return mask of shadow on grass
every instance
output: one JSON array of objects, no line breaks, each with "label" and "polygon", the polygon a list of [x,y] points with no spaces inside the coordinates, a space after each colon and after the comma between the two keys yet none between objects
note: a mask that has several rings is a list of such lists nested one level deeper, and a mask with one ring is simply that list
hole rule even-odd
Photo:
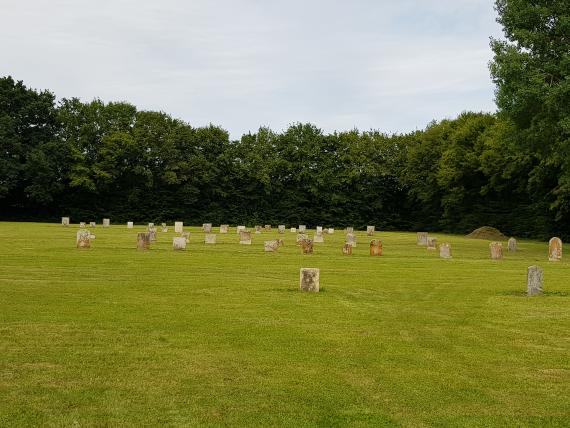
[{"label": "shadow on grass", "polygon": [[[535,296],[531,296],[536,298],[545,297],[570,297],[570,292],[556,291],[546,291],[541,295]],[[521,297],[528,297],[527,292],[521,291],[506,291],[498,293],[498,295],[508,296]]]}]

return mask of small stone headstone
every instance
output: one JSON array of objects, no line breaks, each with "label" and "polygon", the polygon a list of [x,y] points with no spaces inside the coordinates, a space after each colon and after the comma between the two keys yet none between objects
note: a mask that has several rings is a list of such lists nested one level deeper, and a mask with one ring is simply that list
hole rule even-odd
[{"label": "small stone headstone", "polygon": [[162,231],[163,233],[167,233],[168,231],[168,227],[164,226],[163,228],[162,226]]},{"label": "small stone headstone", "polygon": [[427,242],[428,234],[427,232],[417,232],[417,245],[422,246],[427,246]]},{"label": "small stone headstone", "polygon": [[190,241],[190,232],[186,231],[188,232],[181,232],[181,237],[183,237],[186,241],[186,243],[189,243]]},{"label": "small stone headstone", "polygon": [[80,223],[79,227],[81,228],[85,228],[86,226],[85,222],[80,222]]},{"label": "small stone headstone", "polygon": [[61,222],[62,226],[66,226],[65,227],[69,226],[70,222],[70,218],[68,217],[62,217]]},{"label": "small stone headstone", "polygon": [[508,251],[511,252],[517,252],[517,241],[515,238],[511,237],[508,241]]},{"label": "small stone headstone", "polygon": [[431,250],[433,251],[437,250],[437,239],[433,237],[428,237],[427,240],[427,250]]},{"label": "small stone headstone", "polygon": [[313,237],[313,242],[316,243],[324,243],[324,238],[322,234],[315,234]]},{"label": "small stone headstone", "polygon": [[266,225],[268,224],[264,225],[264,228],[266,232],[271,232],[272,230],[272,226],[270,225]]},{"label": "small stone headstone", "polygon": [[238,225],[236,229],[236,233],[239,235],[241,231],[246,231],[246,226],[242,225]]},{"label": "small stone headstone", "polygon": [[500,242],[491,242],[489,245],[490,251],[490,255],[492,260],[499,260],[503,259],[503,252],[502,243]]},{"label": "small stone headstone", "polygon": [[134,223],[132,221],[128,221],[130,222],[127,222],[127,227],[128,229],[132,229],[134,227]]},{"label": "small stone headstone", "polygon": [[345,242],[351,245],[353,246],[351,247],[356,247],[357,243],[356,235],[355,235],[352,233],[347,233]]},{"label": "small stone headstone", "polygon": [[298,233],[296,239],[297,244],[298,244],[303,240],[308,239],[308,235],[307,235],[303,233]]},{"label": "small stone headstone", "polygon": [[215,234],[207,233],[209,234],[205,234],[205,241],[204,239],[205,244],[216,244],[216,239],[217,235]]},{"label": "small stone headstone", "polygon": [[176,250],[185,250],[186,248],[187,243],[186,238],[181,236],[182,237],[174,237],[173,240],[173,249]]},{"label": "small stone headstone", "polygon": [[345,243],[342,248],[342,251],[344,255],[352,255],[352,250],[353,248],[351,244],[347,243]]},{"label": "small stone headstone", "polygon": [[539,266],[529,266],[527,272],[527,296],[534,296],[543,294],[543,282],[544,278],[543,271]]},{"label": "small stone headstone", "polygon": [[284,245],[284,241],[283,239],[279,239],[277,240],[279,247],[285,246]]},{"label": "small stone headstone", "polygon": [[162,224],[161,222],[161,227],[164,228],[168,227],[167,226],[167,224],[163,222]]},{"label": "small stone headstone", "polygon": [[95,228],[96,226],[96,222],[90,222],[90,227]]},{"label": "small stone headstone", "polygon": [[320,270],[316,268],[300,268],[300,290],[308,292],[319,292],[320,286]]},{"label": "small stone headstone", "polygon": [[334,228],[328,228],[328,234],[334,234]]},{"label": "small stone headstone", "polygon": [[262,232],[262,226],[260,225],[255,225],[255,233],[257,234],[261,234]]},{"label": "small stone headstone", "polygon": [[102,226],[106,228],[110,226],[110,219],[106,218],[105,217],[102,221]]},{"label": "small stone headstone", "polygon": [[221,225],[220,226],[220,234],[227,234],[229,229],[229,225],[225,224]]},{"label": "small stone headstone", "polygon": [[560,261],[562,257],[562,243],[561,239],[557,237],[554,237],[550,239],[549,244],[549,261]]},{"label": "small stone headstone", "polygon": [[439,247],[440,258],[446,259],[450,259],[452,258],[451,249],[451,245],[448,243],[441,243]]},{"label": "small stone headstone", "polygon": [[149,236],[151,242],[155,242],[156,240],[156,228],[154,227],[152,228],[150,228],[148,232]]},{"label": "small stone headstone", "polygon": [[349,234],[353,234],[354,232],[354,227],[346,227],[346,233]]},{"label": "small stone headstone", "polygon": [[284,234],[285,232],[285,225],[279,225],[278,228],[278,233],[280,234]]},{"label": "small stone headstone", "polygon": [[212,232],[212,224],[210,223],[204,223],[202,227],[204,233],[208,233],[208,234]]},{"label": "small stone headstone", "polygon": [[375,230],[375,226],[367,226],[367,236],[374,236]]},{"label": "small stone headstone", "polygon": [[317,226],[316,229],[316,234],[320,234],[319,235],[323,233],[323,227],[321,226]]},{"label": "small stone headstone", "polygon": [[78,230],[76,234],[76,244],[77,248],[90,248],[90,232],[87,230]]},{"label": "small stone headstone", "polygon": [[293,233],[297,233],[297,229],[293,227],[291,229],[290,227],[290,232]]},{"label": "small stone headstone", "polygon": [[251,232],[247,231],[240,231],[240,239],[239,243],[245,245],[251,245]]},{"label": "small stone headstone", "polygon": [[265,241],[264,244],[264,251],[267,252],[274,252],[281,246],[279,242],[279,240],[272,240],[270,241]]},{"label": "small stone headstone", "polygon": [[175,234],[176,233],[182,233],[183,231],[183,222],[177,221],[176,220],[174,227]]},{"label": "small stone headstone", "polygon": [[306,231],[306,225],[299,225],[298,229],[299,233],[305,233]]},{"label": "small stone headstone", "polygon": [[151,242],[149,233],[141,232],[137,234],[137,249],[140,250],[146,250],[150,249],[150,242]]},{"label": "small stone headstone", "polygon": [[373,256],[381,256],[382,254],[382,241],[377,239],[373,239],[370,243],[370,255]]},{"label": "small stone headstone", "polygon": [[149,222],[148,225],[148,229],[156,227],[155,226],[155,224],[153,222]]},{"label": "small stone headstone", "polygon": [[310,239],[304,239],[300,242],[300,246],[303,254],[313,254],[313,241]]}]

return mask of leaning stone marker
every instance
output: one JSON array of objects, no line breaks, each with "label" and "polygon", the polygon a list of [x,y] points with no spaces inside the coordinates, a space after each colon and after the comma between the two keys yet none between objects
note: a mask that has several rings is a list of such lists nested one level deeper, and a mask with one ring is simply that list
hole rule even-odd
[{"label": "leaning stone marker", "polygon": [[448,243],[443,243],[439,246],[440,258],[446,259],[450,259],[452,258],[451,249],[451,245]]},{"label": "leaning stone marker", "polygon": [[417,245],[422,246],[427,246],[427,242],[428,234],[427,232],[417,232]]},{"label": "leaning stone marker", "polygon": [[346,233],[349,234],[349,233],[352,234],[354,233],[354,228],[352,227],[346,227]]},{"label": "leaning stone marker", "polygon": [[216,244],[216,239],[217,235],[215,234],[207,233],[209,234],[205,234],[205,244]]},{"label": "leaning stone marker", "polygon": [[298,229],[299,233],[305,233],[306,231],[306,225],[299,225]]},{"label": "leaning stone marker", "polygon": [[257,234],[261,234],[262,232],[262,226],[260,225],[255,225],[254,227],[256,235]]},{"label": "leaning stone marker", "polygon": [[437,239],[433,237],[428,237],[427,240],[427,250],[431,250],[435,251],[437,248]]},{"label": "leaning stone marker", "polygon": [[370,241],[370,256],[381,256],[382,254],[382,241],[377,239],[375,239]]},{"label": "leaning stone marker", "polygon": [[313,242],[316,243],[324,243],[324,238],[322,234],[315,234],[313,237]]},{"label": "leaning stone marker", "polygon": [[502,243],[500,242],[491,242],[489,245],[490,251],[490,255],[492,260],[499,260],[503,259],[503,252]]},{"label": "leaning stone marker", "polygon": [[226,234],[228,233],[229,225],[225,224],[221,225],[220,226],[220,234]]},{"label": "leaning stone marker", "polygon": [[538,266],[529,266],[527,272],[527,295],[530,296],[540,295],[543,294],[543,270]]},{"label": "leaning stone marker", "polygon": [[316,234],[317,234],[321,235],[323,232],[323,227],[321,226],[317,226],[316,229]]},{"label": "leaning stone marker", "polygon": [[303,254],[313,254],[313,241],[309,239],[302,239],[300,243],[301,249]]},{"label": "leaning stone marker", "polygon": [[280,234],[284,234],[285,232],[285,225],[279,225],[278,228],[278,233]]},{"label": "leaning stone marker", "polygon": [[245,245],[251,245],[251,232],[247,231],[240,231],[240,239],[239,243]]},{"label": "leaning stone marker", "polygon": [[177,221],[175,223],[174,229],[175,233],[182,233],[183,231],[183,222]]},{"label": "leaning stone marker", "polygon": [[102,226],[106,228],[110,226],[110,219],[106,218],[105,217],[102,221]]},{"label": "leaning stone marker", "polygon": [[90,227],[94,227],[92,228],[96,227],[96,222],[90,222]]},{"label": "leaning stone marker", "polygon": [[77,248],[90,248],[90,232],[87,230],[79,230],[76,235],[76,244]]},{"label": "leaning stone marker", "polygon": [[186,243],[189,243],[190,241],[190,232],[181,232],[181,237],[183,237],[186,241]]},{"label": "leaning stone marker", "polygon": [[357,243],[356,235],[355,235],[352,233],[347,233],[346,238],[346,243],[351,245],[352,247],[356,247]]},{"label": "leaning stone marker", "polygon": [[146,250],[150,249],[150,233],[141,232],[137,234],[137,249],[140,250]]},{"label": "leaning stone marker", "polygon": [[185,250],[187,242],[185,237],[174,237],[173,240],[173,249],[176,250]]},{"label": "leaning stone marker", "polygon": [[290,227],[290,232],[293,233],[297,233],[297,229],[293,227],[291,229]]},{"label": "leaning stone marker", "polygon": [[351,244],[347,243],[345,243],[342,248],[342,251],[344,255],[352,255],[352,250],[353,248]]},{"label": "leaning stone marker", "polygon": [[153,222],[149,222],[148,225],[148,229],[156,227],[155,226],[155,224]]},{"label": "leaning stone marker", "polygon": [[334,228],[328,228],[328,234],[334,234]]},{"label": "leaning stone marker", "polygon": [[61,222],[62,226],[66,226],[65,227],[69,226],[70,222],[70,218],[68,217],[62,217]]},{"label": "leaning stone marker", "polygon": [[272,231],[272,226],[270,225],[266,225],[268,224],[264,225],[264,228],[266,232],[268,232]]},{"label": "leaning stone marker", "polygon": [[508,241],[508,251],[511,252],[516,252],[517,250],[517,241],[515,238],[511,237]]},{"label": "leaning stone marker", "polygon": [[303,233],[298,233],[296,239],[297,244],[298,244],[302,241],[306,239],[308,239],[308,235],[307,235]]},{"label": "leaning stone marker", "polygon": [[81,228],[85,228],[86,226],[85,222],[80,222],[80,223],[79,227]]},{"label": "leaning stone marker", "polygon": [[554,237],[550,239],[549,244],[549,261],[560,261],[562,257],[562,243],[561,239],[557,237]]},{"label": "leaning stone marker", "polygon": [[240,234],[240,232],[245,231],[246,231],[246,226],[242,225],[238,225],[240,226],[237,226],[236,230],[237,234]]},{"label": "leaning stone marker", "polygon": [[128,229],[132,229],[134,227],[134,223],[132,221],[128,221],[130,222],[127,222],[127,227]]},{"label": "leaning stone marker", "polygon": [[375,232],[375,226],[367,226],[367,236],[373,236]]},{"label": "leaning stone marker", "polygon": [[212,224],[210,223],[204,223],[202,228],[204,233],[211,233],[212,229]]},{"label": "leaning stone marker", "polygon": [[264,244],[264,251],[267,252],[274,252],[281,246],[279,240],[273,240],[269,241],[265,241]]},{"label": "leaning stone marker", "polygon": [[300,268],[300,290],[308,292],[319,292],[320,286],[320,270],[316,268]]},{"label": "leaning stone marker", "polygon": [[150,228],[149,229],[148,234],[151,242],[155,242],[156,240],[156,228],[154,227]]}]

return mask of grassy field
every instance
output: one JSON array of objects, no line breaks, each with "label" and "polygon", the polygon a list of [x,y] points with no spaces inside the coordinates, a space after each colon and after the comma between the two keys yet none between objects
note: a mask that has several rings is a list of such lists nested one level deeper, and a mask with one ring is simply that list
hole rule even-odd
[{"label": "grassy field", "polygon": [[[218,235],[218,245],[203,245],[203,233],[194,227],[187,252],[172,251],[173,226],[168,233],[158,233],[158,240],[149,252],[136,251],[136,233],[145,229],[141,225],[131,230],[122,225],[92,229],[96,235],[91,249],[75,249],[76,224],[66,229],[56,224],[0,223],[0,426],[140,426],[144,425],[241,426],[570,426],[570,247],[560,263],[548,263],[545,242],[519,241],[519,252],[499,261],[490,261],[487,241],[435,234],[440,242],[451,242],[454,260],[445,260],[415,244],[415,233],[375,233],[384,243],[383,257],[369,257],[366,232],[358,232],[359,243],[352,256],[342,256],[343,232],[338,230],[315,248],[314,255],[301,255],[293,233],[285,232],[285,246],[276,253],[263,253],[263,240],[278,237],[277,230],[253,236],[252,246],[239,245],[234,227],[228,235]],[[526,268],[535,263],[545,268],[545,296],[526,298]],[[321,293],[299,292],[299,267],[318,267],[321,271]]]}]

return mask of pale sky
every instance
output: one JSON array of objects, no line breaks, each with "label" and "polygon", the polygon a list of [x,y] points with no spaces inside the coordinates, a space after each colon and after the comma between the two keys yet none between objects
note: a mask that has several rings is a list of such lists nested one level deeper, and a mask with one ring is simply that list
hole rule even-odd
[{"label": "pale sky", "polygon": [[453,117],[464,111],[495,111],[493,88],[487,67],[492,55],[489,46],[489,36],[500,36],[492,1],[478,0],[163,0],[0,0],[0,75],[10,75],[32,88],[52,90],[59,98],[76,96],[86,102],[98,97],[104,101],[129,101],[140,109],[162,110],[197,127],[212,123],[227,129],[233,139],[266,125],[278,132],[295,122],[312,122],[326,132],[354,129],[403,132],[424,128],[430,121]]}]

